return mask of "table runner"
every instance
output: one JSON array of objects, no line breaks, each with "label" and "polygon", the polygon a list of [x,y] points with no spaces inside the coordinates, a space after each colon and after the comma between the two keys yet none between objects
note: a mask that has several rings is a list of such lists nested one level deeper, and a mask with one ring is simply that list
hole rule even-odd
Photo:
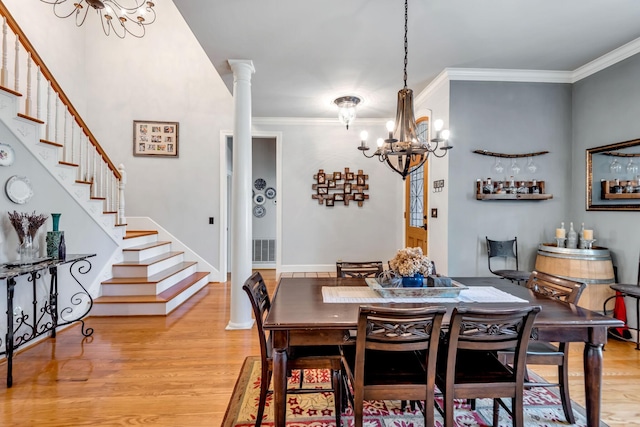
[{"label": "table runner", "polygon": [[526,303],[527,301],[490,286],[475,286],[462,290],[459,297],[455,298],[429,297],[416,297],[404,298],[400,297],[388,298],[384,298],[371,288],[359,286],[322,286],[323,303],[444,303],[471,302],[508,303],[512,302],[519,303]]}]

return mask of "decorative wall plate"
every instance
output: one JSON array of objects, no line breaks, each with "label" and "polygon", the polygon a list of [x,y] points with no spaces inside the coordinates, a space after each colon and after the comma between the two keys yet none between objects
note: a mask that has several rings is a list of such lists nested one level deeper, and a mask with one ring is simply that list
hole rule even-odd
[{"label": "decorative wall plate", "polygon": [[8,166],[12,164],[15,159],[15,154],[13,148],[9,145],[4,143],[0,143],[0,166]]},{"label": "decorative wall plate", "polygon": [[25,204],[30,200],[34,193],[31,185],[29,179],[23,176],[14,175],[6,182],[5,189],[7,195],[11,201],[17,204]]},{"label": "decorative wall plate", "polygon": [[253,213],[255,217],[260,218],[264,217],[264,216],[266,213],[266,208],[262,205],[255,205],[253,209]]},{"label": "decorative wall plate", "polygon": [[264,204],[266,200],[264,195],[260,193],[259,193],[255,195],[253,199],[255,204],[259,205],[263,205]]},{"label": "decorative wall plate", "polygon": [[276,190],[274,188],[270,187],[267,187],[265,191],[265,195],[268,199],[272,199],[275,198],[276,194]]},{"label": "decorative wall plate", "polygon": [[264,179],[260,178],[259,178],[254,181],[254,185],[255,189],[259,190],[263,190],[266,186],[266,182]]}]

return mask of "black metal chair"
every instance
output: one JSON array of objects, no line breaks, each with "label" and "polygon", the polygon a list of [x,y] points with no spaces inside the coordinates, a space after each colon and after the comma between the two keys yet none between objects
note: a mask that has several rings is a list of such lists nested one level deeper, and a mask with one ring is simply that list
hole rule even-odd
[{"label": "black metal chair", "polygon": [[[295,346],[290,349],[287,365],[289,370],[300,370],[301,384],[304,369],[329,369],[332,374],[332,389],[288,389],[286,393],[317,393],[330,390],[334,393],[336,426],[340,426],[341,415],[344,399],[342,392],[343,379],[342,374],[342,357],[338,346]],[[262,421],[268,389],[273,371],[272,346],[271,336],[263,328],[263,322],[271,307],[270,300],[264,280],[259,272],[255,272],[244,282],[243,289],[247,294],[252,306],[259,336],[261,355],[261,383],[260,394],[255,426],[259,427]]]},{"label": "black metal chair", "polygon": [[[513,239],[500,241],[496,240],[492,240],[486,237],[486,241],[488,257],[488,268],[491,273],[506,279],[520,283],[521,282],[526,282],[532,272],[526,271],[520,271],[519,268],[517,237]],[[505,261],[505,265],[509,260],[515,260],[515,269],[495,269],[492,265],[492,258],[501,258]]]},{"label": "black metal chair", "polygon": [[[569,389],[568,373],[569,349],[569,343],[562,342],[557,345],[543,341],[530,341],[527,350],[526,365],[556,365],[558,369],[557,373],[558,383],[552,383],[547,382],[541,383],[530,382],[525,377],[525,386],[530,387],[534,386],[545,387],[558,387],[564,413],[569,424],[575,424],[575,418],[572,410]],[[577,304],[581,295],[586,287],[586,283],[572,280],[536,271],[533,271],[525,286],[538,294],[569,303]],[[513,364],[515,359],[515,350],[498,352],[498,359],[505,364]]]},{"label": "black metal chair", "polygon": [[336,269],[337,277],[350,277],[359,278],[376,277],[383,272],[383,265],[382,261],[354,262],[338,261],[336,264]]},{"label": "black metal chair", "polygon": [[353,390],[353,395],[349,395],[354,411],[354,426],[359,427],[363,426],[363,400],[398,400],[425,401],[424,412],[424,426],[430,427],[434,426],[434,381],[441,324],[446,311],[445,307],[437,306],[414,308],[399,308],[360,306],[356,346],[344,347],[343,351],[346,376],[351,386],[345,388]]},{"label": "black metal chair", "polygon": [[640,350],[640,261],[639,259],[637,285],[629,284],[615,284],[609,286],[612,290],[616,291],[616,295],[610,297],[606,299],[603,305],[604,307],[603,311],[607,315],[607,310],[606,308],[607,304],[611,299],[627,297],[635,298],[636,302],[636,326],[637,330],[636,337],[636,350]]}]

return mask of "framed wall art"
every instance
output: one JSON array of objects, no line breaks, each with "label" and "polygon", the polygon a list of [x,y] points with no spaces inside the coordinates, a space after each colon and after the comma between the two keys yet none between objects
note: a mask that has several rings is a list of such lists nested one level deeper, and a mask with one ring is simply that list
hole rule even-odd
[{"label": "framed wall art", "polygon": [[133,142],[133,152],[134,156],[164,157],[178,157],[179,149],[179,122],[141,121],[134,121]]}]

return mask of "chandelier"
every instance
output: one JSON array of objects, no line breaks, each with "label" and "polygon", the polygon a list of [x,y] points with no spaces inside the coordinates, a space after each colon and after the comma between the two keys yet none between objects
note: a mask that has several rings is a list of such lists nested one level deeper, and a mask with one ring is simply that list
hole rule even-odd
[{"label": "chandelier", "polygon": [[379,161],[387,163],[393,170],[401,175],[403,180],[411,173],[422,166],[431,154],[437,157],[444,157],[452,147],[448,142],[450,131],[442,129],[443,125],[442,120],[438,120],[434,123],[435,137],[430,140],[425,136],[418,136],[416,131],[417,126],[414,114],[413,101],[413,91],[407,87],[408,41],[407,35],[408,31],[408,0],[405,0],[404,33],[404,88],[398,92],[396,119],[387,123],[388,139],[379,138],[377,142],[377,149],[370,157],[366,153],[369,149],[366,143],[368,134],[365,130],[361,134],[361,144],[358,148],[368,158],[377,157]]},{"label": "chandelier", "polygon": [[141,0],[41,0],[42,2],[53,5],[54,15],[59,18],[68,18],[75,14],[75,20],[78,27],[83,25],[90,10],[94,10],[100,19],[104,33],[108,36],[113,32],[118,37],[122,39],[128,34],[137,38],[142,38],[145,34],[145,27],[155,22],[156,16],[154,8],[155,4],[151,1]]}]

